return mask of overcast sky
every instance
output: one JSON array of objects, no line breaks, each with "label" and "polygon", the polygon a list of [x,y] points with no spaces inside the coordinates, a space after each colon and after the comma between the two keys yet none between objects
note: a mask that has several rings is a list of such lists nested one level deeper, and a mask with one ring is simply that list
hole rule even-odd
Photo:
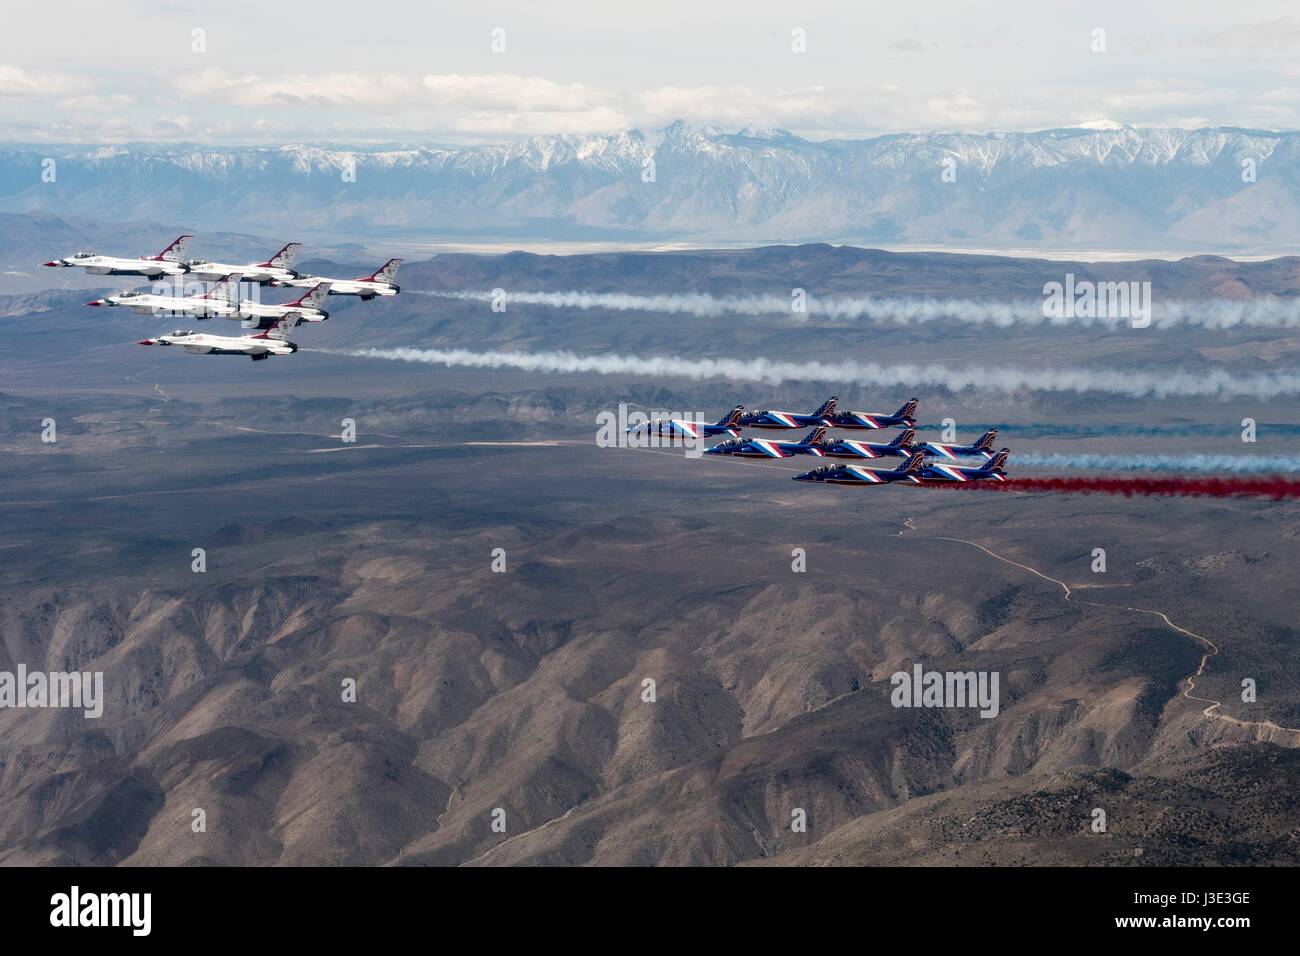
[{"label": "overcast sky", "polygon": [[[0,47],[0,140],[40,142],[188,141],[222,143],[345,142],[501,142],[525,135],[660,126],[677,118],[734,129],[749,125],[784,128],[815,139],[922,130],[1026,130],[1095,123],[1191,127],[1225,125],[1278,129],[1300,129],[1300,3],[1255,0],[1127,0],[1120,2],[1032,0],[997,3],[992,11],[972,2],[697,0],[523,0],[450,4],[434,2],[192,2],[188,0],[65,0],[55,4],[8,4]],[[493,52],[493,30],[503,30],[504,51]],[[806,52],[795,52],[795,30],[804,30]],[[1098,29],[1104,30],[1105,52],[1093,52]]]}]

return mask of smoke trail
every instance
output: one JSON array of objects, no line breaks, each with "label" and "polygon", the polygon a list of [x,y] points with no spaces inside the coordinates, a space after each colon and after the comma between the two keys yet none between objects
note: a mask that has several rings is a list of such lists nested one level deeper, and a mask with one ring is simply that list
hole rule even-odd
[{"label": "smoke trail", "polygon": [[1269,498],[1275,500],[1300,499],[1300,481],[1271,476],[1266,478],[1120,478],[1092,477],[1012,478],[1005,482],[984,481],[928,484],[920,487],[1006,491],[1123,495],[1127,497],[1140,496],[1172,496],[1226,498]]},{"label": "smoke trail", "polygon": [[[555,292],[504,292],[502,298],[507,303],[587,310],[654,312],[664,314],[688,314],[705,319],[731,315],[787,315],[797,322],[812,317],[833,320],[856,320],[907,325],[947,320],[1003,328],[1022,325],[1079,326],[1099,325],[1113,327],[1127,325],[1131,319],[1119,316],[1044,317],[1043,300],[996,301],[926,297],[865,297],[805,298],[806,313],[793,312],[790,294],[765,294],[722,296],[703,293],[630,294],[576,290]],[[1152,325],[1158,328],[1194,326],[1217,330],[1237,327],[1300,328],[1300,298],[1267,297],[1241,301],[1225,299],[1157,301],[1152,304]],[[420,294],[464,301],[494,301],[493,292],[409,290]]]},{"label": "smoke trail", "polygon": [[794,381],[902,387],[940,386],[954,391],[971,388],[1010,393],[1024,389],[1052,392],[1104,392],[1134,397],[1243,396],[1263,399],[1300,392],[1300,372],[1273,372],[1238,375],[1218,370],[1192,372],[1180,370],[1165,374],[1113,369],[1086,369],[950,368],[936,364],[881,364],[846,361],[801,363],[763,359],[694,359],[676,356],[580,355],[570,352],[477,352],[461,349],[372,348],[335,354],[477,368],[512,368],[526,371],[558,374],[589,373],[751,381],[774,385]]},{"label": "smoke trail", "polygon": [[1017,466],[1036,468],[1061,468],[1115,471],[1143,471],[1212,472],[1239,474],[1274,474],[1300,472],[1300,456],[1242,456],[1198,454],[1192,455],[1151,455],[1138,452],[1130,455],[1092,454],[1013,454],[1013,460]]}]

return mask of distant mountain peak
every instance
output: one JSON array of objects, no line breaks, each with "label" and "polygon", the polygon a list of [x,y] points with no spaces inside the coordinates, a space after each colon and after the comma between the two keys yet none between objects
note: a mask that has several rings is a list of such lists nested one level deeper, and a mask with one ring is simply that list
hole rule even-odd
[{"label": "distant mountain peak", "polygon": [[[167,145],[0,148],[0,205],[11,211],[69,214],[104,220],[168,219],[207,228],[299,233],[306,224],[318,231],[395,231],[453,237],[704,239],[747,242],[836,241],[1018,248],[1104,248],[1275,252],[1300,247],[1300,202],[1289,185],[1300,177],[1300,133],[1227,128],[1175,129],[1122,126],[1101,117],[1075,126],[1031,132],[933,132],[821,141],[804,139],[790,131],[748,124],[731,131],[678,120],[655,129],[535,136],[504,144],[341,146],[306,143],[242,147]],[[60,159],[57,189],[34,180],[26,173],[52,154]]]}]

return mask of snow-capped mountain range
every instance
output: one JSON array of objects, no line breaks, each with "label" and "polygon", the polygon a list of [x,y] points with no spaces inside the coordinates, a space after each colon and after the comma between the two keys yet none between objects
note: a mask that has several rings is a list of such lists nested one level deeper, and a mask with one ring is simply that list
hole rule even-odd
[{"label": "snow-capped mountain range", "polygon": [[662,129],[530,138],[499,146],[329,147],[298,145],[235,148],[144,144],[106,147],[0,146],[0,211],[39,212],[115,221],[146,220],[194,228],[363,237],[389,232],[445,238],[670,240],[751,242],[844,241],[986,248],[1143,249],[1272,253],[1300,249],[1300,133],[1232,129],[1066,129],[1027,133],[904,133],[864,140],[809,141],[784,131],[747,128],[734,133],[677,123]]}]

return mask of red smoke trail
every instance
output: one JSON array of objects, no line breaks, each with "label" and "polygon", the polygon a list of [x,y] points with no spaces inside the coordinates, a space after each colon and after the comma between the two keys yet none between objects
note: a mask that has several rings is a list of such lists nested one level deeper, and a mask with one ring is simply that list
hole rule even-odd
[{"label": "red smoke trail", "polygon": [[1279,500],[1300,498],[1300,481],[1286,479],[1279,476],[1253,478],[1185,477],[1147,477],[1125,478],[1103,477],[1020,477],[1001,482],[983,480],[964,483],[942,483],[924,486],[994,491],[1010,491],[1124,495],[1212,497],[1216,498],[1263,497]]}]

